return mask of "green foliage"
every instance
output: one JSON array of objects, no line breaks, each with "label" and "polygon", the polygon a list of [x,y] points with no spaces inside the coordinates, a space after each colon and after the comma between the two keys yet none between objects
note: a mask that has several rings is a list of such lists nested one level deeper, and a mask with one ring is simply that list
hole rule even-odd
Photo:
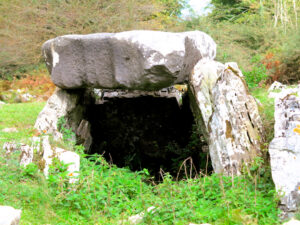
[{"label": "green foliage", "polygon": [[22,176],[25,177],[31,178],[37,175],[38,171],[38,167],[37,165],[33,163],[29,163],[26,167],[25,166],[21,173]]},{"label": "green foliage", "polygon": [[209,16],[213,18],[215,22],[228,21],[235,21],[239,19],[243,16],[245,16],[243,14],[247,13],[251,10],[249,2],[245,1],[237,0],[212,0],[211,4],[214,6],[213,11]]},{"label": "green foliage", "polygon": [[251,63],[255,64],[254,65],[251,71],[244,71],[243,69],[243,73],[245,77],[245,79],[249,87],[250,88],[254,88],[258,86],[261,82],[267,79],[267,71],[265,65],[264,65],[259,61],[261,61],[261,57],[259,55],[252,57]]},{"label": "green foliage", "polygon": [[58,131],[62,133],[63,137],[63,141],[67,144],[74,145],[76,139],[75,134],[72,130],[71,128],[67,128],[65,116],[64,118],[63,116],[59,118],[57,122],[57,127]]},{"label": "green foliage", "polygon": [[[87,158],[81,156],[81,168],[77,183],[69,184],[65,165],[56,160],[50,170],[49,179],[45,180],[41,177],[32,177],[29,180],[26,174],[26,182],[21,182],[23,175],[17,172],[21,170],[17,164],[17,154],[8,160],[0,157],[0,204],[12,205],[17,208],[23,207],[22,218],[23,223],[74,224],[116,224],[132,215],[144,212],[151,206],[155,207],[154,213],[146,213],[144,219],[141,224],[187,224],[191,222],[196,223],[229,224],[278,224],[277,197],[272,184],[258,179],[255,186],[252,180],[245,177],[227,177],[215,174],[197,179],[191,179],[175,182],[169,174],[165,174],[163,182],[157,185],[148,184],[144,182],[149,179],[147,169],[140,172],[132,172],[127,169],[119,168],[108,164],[100,155],[94,155]],[[15,192],[17,186],[19,192]]]},{"label": "green foliage", "polygon": [[267,89],[263,88],[256,88],[252,90],[252,94],[255,98],[259,100],[261,104],[258,104],[258,107],[260,115],[261,116],[265,132],[266,140],[267,145],[273,139],[274,135],[274,99],[268,97],[268,93]]},{"label": "green foliage", "polygon": [[[0,148],[4,142],[12,141],[21,142],[21,140],[31,136],[35,133],[33,126],[35,122],[37,115],[41,111],[45,104],[44,102],[34,102],[32,103],[6,104],[1,106],[0,111]],[[17,128],[18,132],[3,132],[2,129],[12,127]]]},{"label": "green foliage", "polygon": [[297,83],[300,79],[300,52],[299,48],[300,44],[300,30],[299,30],[292,33],[294,34],[289,35],[287,41],[283,44],[282,45],[281,51],[278,58],[282,62],[281,69],[280,73],[281,72],[279,80],[286,83]]}]

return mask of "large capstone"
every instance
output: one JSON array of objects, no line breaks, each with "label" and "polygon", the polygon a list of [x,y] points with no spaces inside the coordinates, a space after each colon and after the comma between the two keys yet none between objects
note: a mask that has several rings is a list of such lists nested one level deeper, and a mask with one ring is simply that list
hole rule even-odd
[{"label": "large capstone", "polygon": [[64,89],[72,89],[89,87],[113,89],[154,90],[159,90],[177,83],[181,83],[187,80],[190,73],[196,63],[201,59],[214,59],[216,54],[216,45],[212,38],[203,32],[197,31],[178,33],[173,33],[154,31],[129,31],[115,34],[105,33],[82,35],[67,35],[55,38],[48,41],[43,45],[43,54],[53,82],[57,86]]}]

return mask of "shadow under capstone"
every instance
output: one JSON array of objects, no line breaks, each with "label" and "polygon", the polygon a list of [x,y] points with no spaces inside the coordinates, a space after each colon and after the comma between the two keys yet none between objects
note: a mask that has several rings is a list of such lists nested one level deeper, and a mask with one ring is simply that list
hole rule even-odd
[{"label": "shadow under capstone", "polygon": [[[191,160],[187,161],[186,168],[190,177],[190,168],[192,167],[194,177],[200,170],[208,172],[212,171],[211,163],[208,157],[208,152],[202,152],[207,145],[196,128],[194,118],[189,106],[189,100],[187,94],[182,97],[182,104],[179,104],[175,98],[158,97],[148,96],[142,96],[131,98],[110,98],[102,104],[96,104],[90,105],[87,109],[87,118],[91,125],[91,134],[93,141],[90,151],[91,154],[97,153],[103,155],[107,161],[115,164],[119,167],[128,167],[135,172],[144,168],[148,169],[150,173],[157,180],[161,180],[161,169],[165,172],[169,172],[175,179],[184,160],[191,156],[193,164],[191,166]],[[187,178],[182,166],[179,178]]]}]

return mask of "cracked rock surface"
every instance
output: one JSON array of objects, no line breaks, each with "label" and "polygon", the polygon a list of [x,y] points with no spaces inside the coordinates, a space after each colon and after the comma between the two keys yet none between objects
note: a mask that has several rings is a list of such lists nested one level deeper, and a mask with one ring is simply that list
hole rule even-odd
[{"label": "cracked rock surface", "polygon": [[201,59],[214,59],[216,54],[216,45],[212,38],[203,32],[197,31],[178,33],[174,33],[155,31],[141,31],[130,31],[118,33],[103,33],[83,35],[67,35],[58,37],[47,41],[43,46],[43,54],[52,79],[56,86],[66,89],[72,89],[90,87],[98,88],[115,89],[152,90],[159,90],[177,83],[183,83],[188,77],[195,64]]}]

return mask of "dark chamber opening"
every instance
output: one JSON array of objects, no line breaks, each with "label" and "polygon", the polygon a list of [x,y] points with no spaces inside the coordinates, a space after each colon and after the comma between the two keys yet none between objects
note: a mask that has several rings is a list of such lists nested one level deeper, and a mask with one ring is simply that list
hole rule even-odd
[{"label": "dark chamber opening", "polygon": [[[111,98],[102,104],[88,106],[87,116],[91,126],[91,134],[93,138],[93,142],[90,151],[91,154],[97,153],[103,155],[107,161],[115,164],[119,167],[128,167],[135,172],[144,168],[148,169],[149,173],[157,180],[161,180],[161,169],[165,172],[169,172],[175,179],[180,167],[185,159],[191,156],[194,166],[192,166],[189,159],[186,164],[186,170],[190,172],[191,166],[193,169],[193,176],[201,170],[211,173],[212,169],[208,153],[201,150],[207,145],[197,130],[193,116],[189,106],[189,100],[186,94],[182,100],[182,106],[179,105],[175,97],[171,98],[162,97],[144,96],[132,98]],[[180,178],[186,178],[183,165],[180,174]]]}]

